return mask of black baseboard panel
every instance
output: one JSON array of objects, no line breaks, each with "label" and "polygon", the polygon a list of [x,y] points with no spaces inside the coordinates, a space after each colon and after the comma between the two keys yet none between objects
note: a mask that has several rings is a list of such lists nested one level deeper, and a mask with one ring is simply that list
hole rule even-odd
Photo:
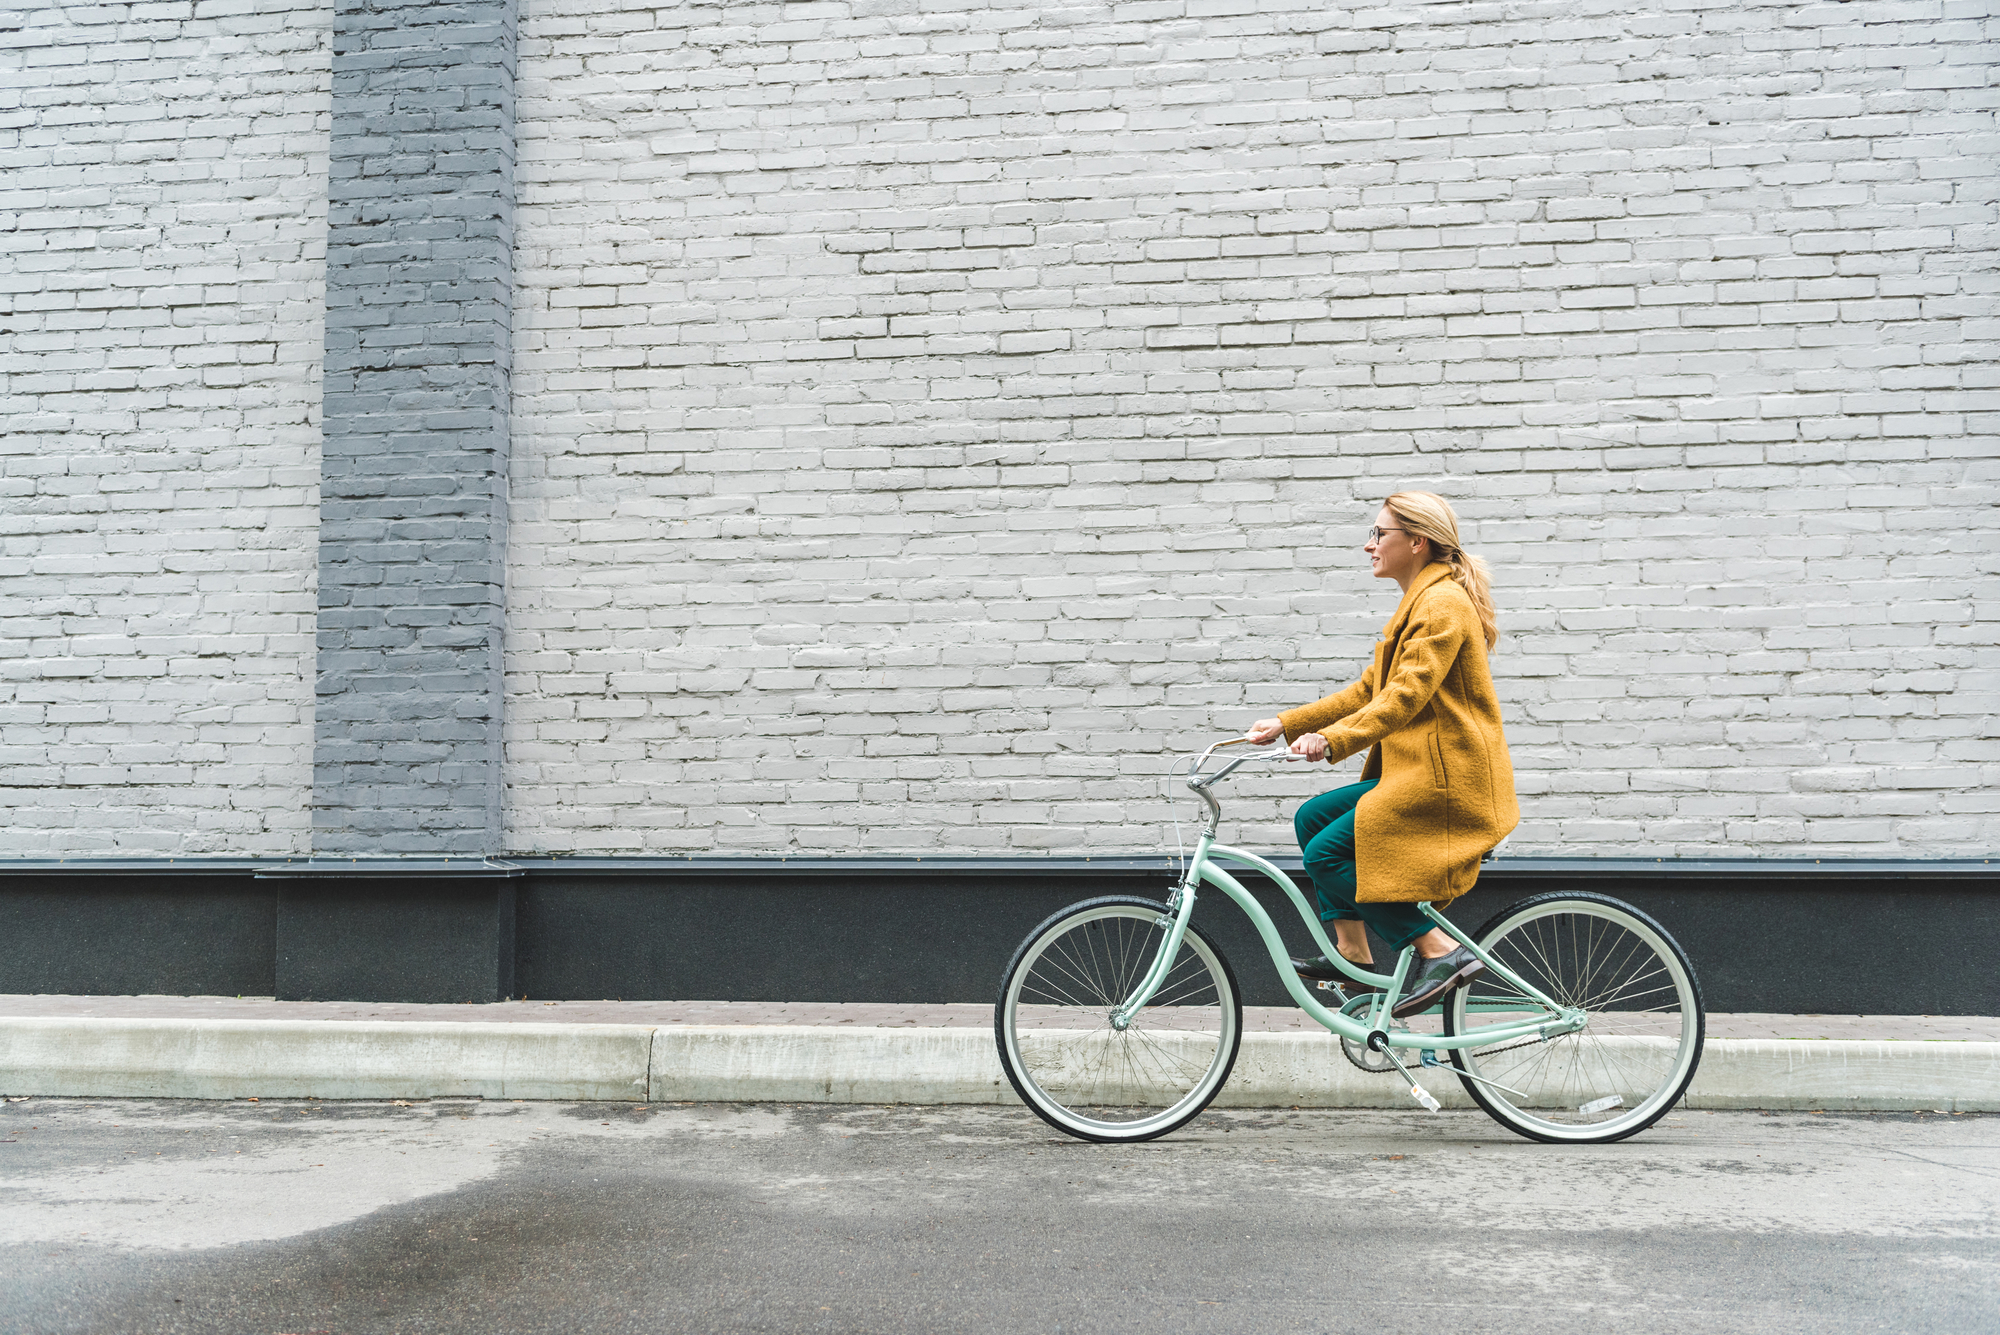
[{"label": "black baseboard panel", "polygon": [[280,1000],[389,1000],[411,1002],[487,1002],[515,995],[515,881],[507,878],[469,877],[460,879],[337,881],[288,880],[281,884],[277,916],[275,995]]},{"label": "black baseboard panel", "polygon": [[[993,861],[860,864],[621,866],[609,860],[565,868],[529,864],[520,902],[519,986],[528,995],[550,999],[642,996],[747,1001],[992,1002],[1011,952],[1038,922],[1064,905],[1102,893],[1165,897],[1176,879],[1172,869],[1152,861]],[[1476,889],[1449,910],[1470,931],[1523,896],[1553,890],[1592,890],[1621,898],[1657,918],[1688,950],[1711,1010],[1740,1012],[2000,1015],[2000,973],[1991,964],[2000,941],[2000,868],[1979,864],[1755,864],[1523,859],[1489,866]],[[1196,917],[1232,963],[1246,1005],[1291,1005],[1249,917],[1221,894],[1205,893]],[[1238,879],[1253,892],[1293,952],[1307,953],[1312,942],[1286,895],[1265,878],[1247,872]]]},{"label": "black baseboard panel", "polygon": [[[362,860],[343,863],[0,863],[0,992],[239,994],[303,999],[477,1002],[507,997],[902,1003],[991,1002],[1012,950],[1045,916],[1077,900],[1108,893],[1164,897],[1177,873],[1162,859],[518,859],[427,864]],[[1495,862],[1450,914],[1470,930],[1529,893],[1588,889],[1622,898],[1658,919],[1689,951],[1711,1010],[1793,1013],[1999,1015],[2000,865],[1984,861],[1719,861],[1615,859],[1514,859]],[[1290,1004],[1248,917],[1220,894],[1205,894],[1197,918],[1231,960],[1247,1005]],[[1311,941],[1282,890],[1247,871],[1243,876],[1294,952]]]},{"label": "black baseboard panel", "polygon": [[275,887],[256,881],[249,869],[97,874],[10,872],[0,863],[0,993],[106,995],[273,995],[277,914]]},{"label": "black baseboard panel", "polygon": [[1055,873],[1024,876],[995,871],[954,874],[942,882],[921,875],[827,871],[802,876],[792,872],[650,875],[613,872],[530,875],[520,901],[519,987],[529,997],[552,999],[614,996],[749,1001],[860,1001],[911,1004],[992,1000],[1001,970],[1027,929],[1059,907],[1094,895],[1163,893],[1159,875]]}]

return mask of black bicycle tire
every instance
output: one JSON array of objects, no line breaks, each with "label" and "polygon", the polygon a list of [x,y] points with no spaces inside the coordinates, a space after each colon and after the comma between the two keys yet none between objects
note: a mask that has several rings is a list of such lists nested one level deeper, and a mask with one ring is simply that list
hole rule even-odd
[{"label": "black bicycle tire", "polygon": [[[1521,1125],[1498,1110],[1476,1081],[1467,1078],[1461,1050],[1451,1049],[1450,1056],[1461,1085],[1477,1105],[1502,1126],[1522,1137],[1544,1143],[1571,1144],[1607,1144],[1623,1140],[1650,1128],[1677,1105],[1698,1070],[1705,1048],[1705,1005],[1696,971],[1677,939],[1651,915],[1615,897],[1592,891],[1545,891],[1518,900],[1494,914],[1474,933],[1473,940],[1486,950],[1490,936],[1513,915],[1554,902],[1591,903],[1631,915],[1661,937],[1685,973],[1693,995],[1695,1028],[1693,1057],[1673,1094],[1660,1102],[1655,1112],[1643,1121],[1613,1133],[1597,1137],[1545,1135]],[[1456,1006],[1448,1003],[1442,1008],[1445,1034],[1456,1035]]]},{"label": "black bicycle tire", "polygon": [[1093,1134],[1061,1123],[1048,1116],[1027,1091],[1010,1058],[1005,1031],[1005,1007],[1012,980],[1031,946],[1062,920],[1089,909],[1117,906],[1141,908],[1164,914],[1169,912],[1165,903],[1135,895],[1098,896],[1074,903],[1045,918],[1023,938],[1003,971],[994,1009],[994,1037],[1001,1066],[1019,1099],[1041,1120],[1070,1137],[1095,1143],[1140,1143],[1176,1132],[1206,1109],[1229,1081],[1240,1052],[1243,1031],[1241,993],[1227,957],[1210,935],[1190,921],[1187,928],[1213,953],[1229,991],[1234,1037],[1220,1076],[1206,1100],[1169,1125],[1138,1135]]}]

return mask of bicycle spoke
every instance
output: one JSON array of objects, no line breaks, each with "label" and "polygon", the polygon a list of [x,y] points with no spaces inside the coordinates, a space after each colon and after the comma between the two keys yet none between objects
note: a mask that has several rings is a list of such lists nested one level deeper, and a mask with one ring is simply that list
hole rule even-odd
[{"label": "bicycle spoke", "polygon": [[1115,1003],[1107,993],[1101,981],[1091,968],[1082,964],[1068,944],[1064,943],[1059,949],[1059,958],[1054,961],[1056,967],[1083,989],[1088,999],[1084,1004],[1107,1007]]}]

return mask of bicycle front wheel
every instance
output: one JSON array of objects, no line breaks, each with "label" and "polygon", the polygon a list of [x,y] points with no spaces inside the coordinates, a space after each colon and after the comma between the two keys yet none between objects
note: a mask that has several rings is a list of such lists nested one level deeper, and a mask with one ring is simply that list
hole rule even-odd
[{"label": "bicycle front wheel", "polygon": [[[1697,980],[1679,944],[1650,916],[1616,899],[1592,893],[1548,893],[1522,900],[1493,917],[1474,937],[1484,951],[1553,1001],[1586,1012],[1584,1029],[1547,1040],[1515,1038],[1450,1054],[1470,1097],[1502,1124],[1525,1137],[1545,1142],[1602,1143],[1623,1139],[1655,1123],[1683,1094],[1700,1060],[1704,1038],[1704,1017]],[[1446,1034],[1474,1034],[1476,1026],[1528,1019],[1542,1010],[1490,969],[1453,994],[1445,1010]]]},{"label": "bicycle front wheel", "polygon": [[1016,952],[1004,975],[996,1007],[995,1034],[1000,1060],[1016,1092],[1042,1120],[1072,1136],[1091,1141],[1144,1141],[1176,1130],[1204,1109],[1229,1078],[1241,1040],[1241,1005],[1232,971],[1212,942],[1191,923],[1160,988],[1123,1031],[1112,1027],[1111,1013],[1136,991],[1166,941],[1172,922],[1163,903],[1136,897],[1104,897],[1072,905],[1039,924]]}]

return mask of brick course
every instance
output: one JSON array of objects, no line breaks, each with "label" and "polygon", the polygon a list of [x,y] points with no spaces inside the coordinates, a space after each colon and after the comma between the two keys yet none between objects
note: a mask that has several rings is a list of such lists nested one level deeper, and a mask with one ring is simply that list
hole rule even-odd
[{"label": "brick course", "polygon": [[[1357,546],[1382,494],[1416,484],[1450,495],[1496,571],[1505,635],[1497,659],[1526,817],[1514,847],[1585,854],[1974,854],[1996,850],[1995,577],[1993,22],[1987,6],[1935,3],[1350,7],[1314,1],[676,4],[525,0],[521,34],[514,454],[508,664],[509,845],[526,851],[1114,851],[1157,846],[1168,755],[1352,678],[1395,597],[1367,579]],[[1291,771],[1237,785],[1229,830],[1248,843],[1285,842],[1289,807],[1324,778]]]}]

